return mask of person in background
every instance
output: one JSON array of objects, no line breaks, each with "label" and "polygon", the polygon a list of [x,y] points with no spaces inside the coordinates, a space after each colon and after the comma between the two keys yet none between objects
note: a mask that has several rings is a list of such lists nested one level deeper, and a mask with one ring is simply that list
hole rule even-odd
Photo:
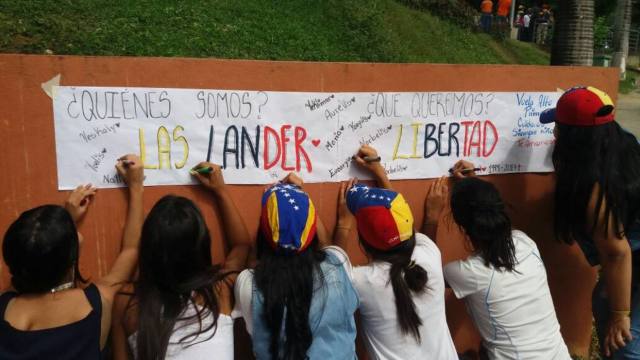
[{"label": "person in background", "polygon": [[393,191],[375,149],[364,144],[354,157],[355,162],[374,176],[380,188],[372,188],[351,182],[341,187],[338,208],[338,221],[335,243],[345,243],[353,227],[354,215],[360,244],[370,261],[368,265],[353,267],[353,283],[360,297],[359,315],[360,319],[359,325],[370,359],[412,359],[429,358],[445,360],[458,358],[446,321],[444,292],[445,286],[442,271],[441,255],[436,245],[425,235],[415,231],[411,210],[402,195]]},{"label": "person in background", "polygon": [[351,265],[344,251],[332,244],[309,196],[304,192],[302,180],[291,172],[282,182],[267,188],[262,197],[262,208],[257,243],[257,264],[255,269],[242,271],[235,285],[235,295],[237,310],[245,320],[247,332],[252,336],[253,350],[257,359],[299,359],[322,360],[326,359],[351,360],[356,357],[355,346],[356,329],[354,315],[359,303],[357,294],[351,282]]},{"label": "person in background", "polygon": [[528,9],[524,15],[523,18],[523,32],[522,41],[529,42],[531,41],[532,32],[531,19],[531,9]]},{"label": "person in background", "polygon": [[460,161],[453,167],[453,176],[459,179],[453,184],[450,197],[446,179],[441,179],[432,184],[425,202],[425,226],[428,234],[436,235],[438,223],[446,203],[450,204],[453,220],[472,249],[472,253],[467,259],[450,262],[444,266],[444,276],[457,298],[464,300],[468,310],[480,334],[489,359],[519,359],[571,360],[570,356],[561,334],[548,284],[544,265],[535,242],[522,231],[512,229],[511,221],[505,210],[505,204],[495,186],[474,176],[472,162]]},{"label": "person in background", "polygon": [[128,186],[129,200],[121,250],[109,272],[100,279],[81,288],[86,283],[80,274],[78,265],[82,237],[77,231],[77,223],[81,221],[87,212],[96,191],[91,185],[77,187],[69,197],[64,207],[53,205],[40,206],[24,212],[9,227],[5,234],[3,242],[3,256],[11,274],[12,290],[6,292],[0,296],[0,359],[101,359],[109,333],[113,300],[123,283],[129,280],[137,265],[140,234],[143,218],[143,165],[136,155],[127,155],[117,160],[116,169]]},{"label": "person in background", "polygon": [[503,33],[507,31],[509,27],[509,15],[511,10],[511,6],[512,0],[498,0],[498,7],[496,13],[496,20],[497,28],[500,33]]},{"label": "person in background", "polygon": [[640,359],[640,241],[640,146],[634,136],[623,130],[615,120],[614,104],[607,94],[593,87],[576,87],[566,91],[558,100],[556,107],[542,112],[540,118],[541,123],[555,123],[554,133],[556,141],[552,156],[556,177],[555,204],[555,232],[558,239],[570,244],[577,242],[591,266],[600,266],[601,274],[593,292],[592,309],[603,354],[618,359]]},{"label": "person in background", "polygon": [[208,172],[201,173],[196,170],[191,172],[212,195],[220,211],[221,225],[230,249],[222,265],[213,265],[211,253],[211,236],[202,214],[193,202],[183,197],[168,195],[160,199],[154,206],[145,220],[141,235],[140,262],[137,280],[118,296],[114,313],[113,334],[114,359],[203,359],[215,354],[216,359],[234,359],[233,320],[230,315],[233,308],[233,286],[239,272],[245,268],[252,244],[249,234],[238,210],[228,192],[219,166],[204,162],[197,165],[195,169],[212,169]]},{"label": "person in background", "polygon": [[481,16],[480,20],[481,28],[484,32],[490,32],[491,28],[492,19],[493,5],[493,1],[489,0],[482,0],[480,7],[481,11]]}]

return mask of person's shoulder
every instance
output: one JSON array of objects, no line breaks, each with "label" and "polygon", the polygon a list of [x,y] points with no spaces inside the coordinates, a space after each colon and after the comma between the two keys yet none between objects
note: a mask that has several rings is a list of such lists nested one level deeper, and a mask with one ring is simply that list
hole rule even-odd
[{"label": "person's shoulder", "polygon": [[537,248],[536,244],[527,234],[520,230],[516,229],[512,230],[512,238],[516,247],[519,243],[521,244],[525,244],[530,247]]},{"label": "person's shoulder", "polygon": [[253,283],[254,278],[254,274],[253,269],[246,269],[242,271],[241,271],[238,276],[235,283],[235,286],[238,286],[243,285],[247,283]]},{"label": "person's shoulder", "polygon": [[426,235],[422,233],[416,232],[414,236],[416,244],[416,247],[421,247],[429,249],[438,253],[440,253],[440,251],[435,242]]},{"label": "person's shoulder", "polygon": [[330,262],[334,265],[341,265],[345,263],[350,264],[350,260],[348,255],[345,250],[337,246],[333,245],[329,245],[322,249],[328,256]]}]

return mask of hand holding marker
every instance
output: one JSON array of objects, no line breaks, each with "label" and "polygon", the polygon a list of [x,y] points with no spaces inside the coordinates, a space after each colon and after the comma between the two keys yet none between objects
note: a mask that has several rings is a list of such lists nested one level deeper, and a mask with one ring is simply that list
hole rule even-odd
[{"label": "hand holding marker", "polygon": [[195,175],[196,173],[203,174],[210,174],[213,170],[213,168],[211,167],[195,167],[191,169],[190,172],[191,175]]},{"label": "hand holding marker", "polygon": [[455,163],[453,167],[449,169],[450,176],[461,179],[467,177],[472,177],[476,175],[476,172],[484,171],[487,169],[484,167],[477,167],[472,163],[468,161],[464,160],[460,160]]},{"label": "hand holding marker", "polygon": [[458,171],[463,174],[466,174],[472,172],[477,172],[482,171],[485,169],[483,168],[475,167],[477,168],[467,168],[458,170],[454,170],[454,168],[451,168],[448,170],[451,175],[452,173],[453,175],[454,171]]},{"label": "hand holding marker", "polygon": [[[363,159],[366,163],[380,162],[381,161],[381,157],[380,156],[374,157],[368,156],[364,156]],[[356,158],[355,154],[352,158],[354,161]]]}]

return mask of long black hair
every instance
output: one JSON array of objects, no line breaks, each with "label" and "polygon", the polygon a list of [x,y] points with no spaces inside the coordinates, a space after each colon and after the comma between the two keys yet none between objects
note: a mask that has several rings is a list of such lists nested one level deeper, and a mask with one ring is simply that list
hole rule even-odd
[{"label": "long black hair", "polygon": [[3,257],[10,270],[12,285],[17,292],[23,294],[45,293],[66,281],[84,281],[78,269],[79,247],[78,235],[75,224],[70,214],[65,208],[55,205],[44,205],[25,211],[9,227],[4,237],[3,244]]},{"label": "long black hair", "polygon": [[363,238],[359,235],[360,243],[366,253],[371,256],[374,260],[388,262],[391,266],[389,272],[390,280],[395,298],[396,311],[398,320],[398,324],[403,334],[411,334],[419,343],[421,339],[419,328],[423,325],[422,320],[417,313],[415,304],[413,300],[413,294],[422,294],[426,289],[426,285],[428,281],[428,275],[425,269],[415,263],[411,259],[415,245],[415,235],[390,250],[384,251],[376,249],[367,244]]},{"label": "long black hair", "polygon": [[[309,312],[314,291],[324,286],[320,263],[325,260],[325,253],[317,249],[317,234],[308,248],[297,254],[273,248],[268,245],[263,234],[259,230],[257,242],[259,261],[254,271],[255,285],[262,295],[264,300],[264,311],[265,321],[270,334],[270,348],[271,358],[275,359],[298,360],[307,358],[307,350],[311,346],[313,339],[309,323]],[[285,319],[284,336],[281,335],[283,317]],[[280,340],[284,338],[283,348],[280,348]]]},{"label": "long black hair", "polygon": [[[212,262],[209,231],[199,210],[191,201],[183,197],[169,195],[162,198],[154,206],[145,220],[141,237],[138,281],[134,285],[138,311],[137,359],[164,359],[171,335],[178,320],[188,323],[198,322],[199,328],[181,338],[179,342],[191,345],[210,339],[215,333],[219,312],[219,306],[214,287],[222,277],[219,266],[213,266]],[[192,317],[182,314],[189,305],[197,311]],[[213,334],[209,338],[196,340],[201,333],[207,332],[214,328]],[[202,320],[211,315],[214,321],[205,324]],[[203,304],[196,306],[196,302]]]},{"label": "long black hair", "polygon": [[451,197],[451,208],[454,220],[464,231],[472,243],[475,252],[483,258],[487,266],[492,265],[497,269],[503,269],[507,271],[513,271],[516,263],[515,248],[512,237],[511,221],[505,210],[505,206],[498,191],[493,184],[475,177],[471,177],[457,181],[453,187]]},{"label": "long black hair", "polygon": [[597,220],[589,224],[587,208],[596,184],[599,190],[593,219],[597,219],[604,203],[604,232],[608,232],[609,219],[611,219],[616,233],[621,237],[629,226],[638,219],[640,204],[640,146],[634,136],[624,131],[616,121],[601,125],[589,127],[570,126],[556,123],[557,138],[552,157],[556,174],[555,209],[555,232],[558,239],[572,244],[574,240],[585,241],[592,241],[592,236],[597,224]]}]

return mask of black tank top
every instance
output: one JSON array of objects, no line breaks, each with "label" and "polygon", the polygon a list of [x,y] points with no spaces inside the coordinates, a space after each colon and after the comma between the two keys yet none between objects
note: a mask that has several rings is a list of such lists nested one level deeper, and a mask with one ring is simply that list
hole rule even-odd
[{"label": "black tank top", "polygon": [[47,329],[28,331],[22,331],[11,326],[4,318],[6,307],[10,300],[18,295],[14,292],[8,292],[0,295],[0,359],[17,359],[21,360],[34,359],[53,359],[68,360],[85,359],[89,360],[102,358],[100,347],[101,319],[102,306],[99,292],[96,285],[92,284],[83,290],[92,308],[91,312],[82,320],[62,326]]}]

